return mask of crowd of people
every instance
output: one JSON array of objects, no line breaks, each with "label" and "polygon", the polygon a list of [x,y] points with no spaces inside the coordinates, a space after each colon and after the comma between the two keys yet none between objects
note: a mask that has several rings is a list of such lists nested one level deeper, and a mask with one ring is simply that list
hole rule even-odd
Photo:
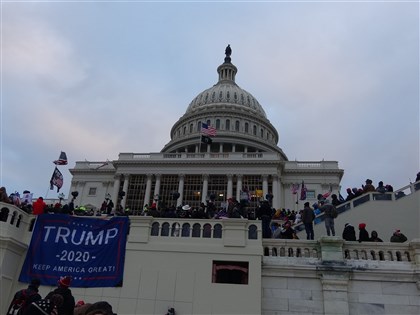
[{"label": "crowd of people", "polygon": [[83,301],[79,301],[76,303],[70,288],[71,282],[71,277],[65,276],[59,279],[57,283],[57,288],[50,292],[43,299],[39,293],[39,287],[41,283],[39,279],[33,278],[27,288],[20,290],[15,293],[7,311],[7,315],[91,315],[117,315],[112,311],[112,307],[108,302],[102,301],[91,303],[86,303]]},{"label": "crowd of people", "polygon": [[[146,204],[141,210],[133,211],[128,208],[123,209],[121,205],[115,206],[110,199],[104,200],[100,208],[95,211],[81,206],[75,206],[74,202],[77,196],[73,196],[69,203],[65,204],[58,202],[54,204],[47,205],[41,196],[32,204],[30,198],[25,199],[25,195],[30,195],[29,191],[24,191],[23,198],[17,193],[7,195],[5,187],[0,187],[0,201],[4,202],[13,203],[29,213],[37,215],[45,213],[59,213],[73,215],[135,215],[171,218],[213,219],[234,218],[241,218],[261,220],[262,226],[263,238],[298,238],[292,227],[297,224],[303,223],[308,240],[314,240],[313,224],[321,221],[320,214],[322,214],[328,236],[336,236],[334,220],[337,216],[337,207],[343,203],[370,192],[386,193],[393,192],[393,187],[380,181],[376,188],[371,179],[367,179],[361,188],[347,188],[347,197],[343,198],[340,194],[332,194],[327,196],[319,194],[316,202],[311,205],[307,201],[301,211],[286,209],[274,209],[269,200],[262,201],[252,210],[244,200],[239,201],[234,198],[229,198],[225,207],[217,207],[212,199],[193,208],[189,205],[175,206],[174,204],[167,206],[163,203],[153,202],[150,206]],[[367,236],[359,226],[362,236],[357,239],[361,242],[370,239],[379,239],[375,230],[371,232],[375,235]],[[343,240],[353,240],[356,238],[344,236],[351,232],[352,225],[348,223],[343,232]],[[416,182],[420,181],[420,171],[416,177]],[[326,198],[331,197],[331,201]]]}]

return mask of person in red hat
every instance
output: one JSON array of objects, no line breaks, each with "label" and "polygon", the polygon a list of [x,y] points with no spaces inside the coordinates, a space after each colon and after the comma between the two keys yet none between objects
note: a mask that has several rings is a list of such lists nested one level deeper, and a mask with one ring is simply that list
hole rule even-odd
[{"label": "person in red hat", "polygon": [[361,242],[369,242],[370,240],[369,234],[366,229],[366,224],[364,223],[360,223],[359,226],[359,237],[358,241]]},{"label": "person in red hat", "polygon": [[63,301],[62,305],[58,308],[58,314],[61,315],[73,315],[74,310],[75,306],[75,300],[70,289],[69,288],[71,284],[71,277],[67,276],[63,276],[65,277],[60,277],[57,288],[49,293],[46,297],[46,299],[50,298],[55,294],[59,294],[63,297]]}]

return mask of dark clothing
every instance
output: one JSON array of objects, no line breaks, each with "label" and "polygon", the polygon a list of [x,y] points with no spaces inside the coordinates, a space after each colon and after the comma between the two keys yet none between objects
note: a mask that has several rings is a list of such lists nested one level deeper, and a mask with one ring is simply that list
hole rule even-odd
[{"label": "dark clothing", "polygon": [[44,298],[47,299],[51,299],[51,297],[55,294],[60,294],[63,298],[63,303],[58,309],[58,314],[61,315],[73,315],[73,313],[75,305],[75,300],[72,294],[70,289],[66,287],[59,287],[52,291]]},{"label": "dark clothing", "polygon": [[347,241],[356,241],[356,236],[354,227],[351,225],[347,225],[344,229],[342,234],[342,238]]},{"label": "dark clothing", "polygon": [[402,243],[406,241],[407,241],[407,237],[403,234],[402,233],[396,234],[394,233],[390,240],[390,242],[397,242]]},{"label": "dark clothing", "polygon": [[40,300],[42,298],[38,292],[38,288],[32,285],[29,285],[27,289],[23,289],[16,292],[11,303],[9,307],[8,312],[12,310],[14,301],[21,299],[22,299],[26,300],[25,305],[22,309],[21,308],[22,312],[33,302]]},{"label": "dark clothing", "polygon": [[293,239],[295,234],[295,230],[293,228],[289,227],[287,228],[283,231],[281,233],[281,238],[284,239]]},{"label": "dark clothing", "polygon": [[302,222],[304,223],[305,229],[307,236],[307,240],[313,240],[314,238],[313,220],[315,219],[315,215],[313,210],[311,208],[307,207],[305,207],[302,213]]},{"label": "dark clothing", "polygon": [[57,315],[59,314],[56,307],[55,306],[50,299],[41,299],[41,300],[34,302],[28,306],[24,312],[23,311],[22,315],[46,315],[44,314],[53,315]]},{"label": "dark clothing", "polygon": [[357,241],[362,242],[369,242],[370,240],[369,234],[366,230],[366,228],[365,230],[364,228],[359,230],[359,240]]}]

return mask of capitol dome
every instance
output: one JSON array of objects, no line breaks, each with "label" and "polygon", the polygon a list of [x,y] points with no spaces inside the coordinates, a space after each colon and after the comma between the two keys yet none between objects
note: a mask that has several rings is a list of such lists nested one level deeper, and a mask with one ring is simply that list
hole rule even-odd
[{"label": "capitol dome", "polygon": [[268,152],[279,153],[282,161],[288,159],[278,146],[279,136],[277,131],[267,118],[265,111],[256,98],[251,94],[237,85],[235,79],[238,70],[231,62],[231,47],[227,46],[225,53],[224,63],[217,68],[218,76],[218,83],[200,93],[191,101],[185,113],[174,125],[171,130],[171,141],[161,151],[166,153],[185,152],[203,152],[202,147],[207,152],[206,144],[198,144],[200,137],[202,123],[215,127],[217,135],[211,139],[210,152]]}]

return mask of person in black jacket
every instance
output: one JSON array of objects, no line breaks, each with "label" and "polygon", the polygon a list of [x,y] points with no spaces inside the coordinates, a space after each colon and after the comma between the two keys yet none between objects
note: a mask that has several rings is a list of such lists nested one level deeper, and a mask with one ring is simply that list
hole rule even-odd
[{"label": "person in black jacket", "polygon": [[73,313],[75,306],[75,300],[69,287],[71,283],[71,278],[68,276],[64,276],[66,277],[61,277],[59,281],[58,282],[58,287],[54,290],[49,293],[48,294],[45,299],[50,299],[51,301],[53,294],[58,294],[62,296],[63,297],[63,301],[62,305],[58,308],[58,314],[61,315],[73,315]]},{"label": "person in black jacket", "polygon": [[359,226],[359,237],[358,241],[361,242],[369,242],[370,240],[369,234],[366,229],[366,224],[364,223],[360,223]]},{"label": "person in black jacket", "polygon": [[10,305],[8,309],[7,314],[14,314],[14,310],[17,310],[19,307],[19,314],[23,313],[28,306],[33,302],[41,300],[42,296],[38,293],[38,289],[40,285],[40,279],[32,279],[30,284],[29,284],[27,289],[23,289],[16,292]]},{"label": "person in black jacket", "polygon": [[356,241],[356,235],[354,227],[349,223],[346,223],[342,234],[342,238],[347,241]]}]

